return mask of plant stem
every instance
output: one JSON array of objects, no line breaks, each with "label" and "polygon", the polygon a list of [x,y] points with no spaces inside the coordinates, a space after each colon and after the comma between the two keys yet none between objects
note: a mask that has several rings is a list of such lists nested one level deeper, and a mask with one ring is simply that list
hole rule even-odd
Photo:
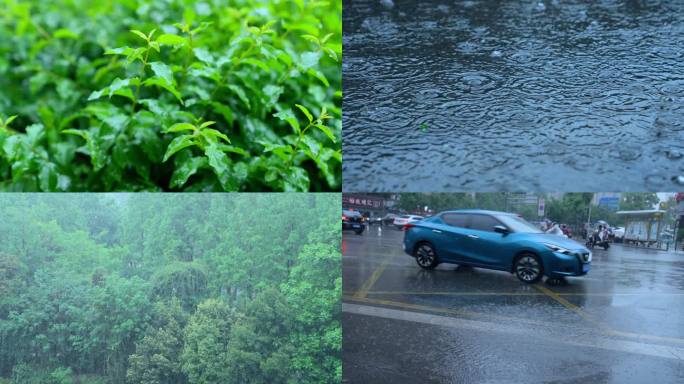
[{"label": "plant stem", "polygon": [[291,156],[288,162],[288,164],[287,168],[289,168],[293,165],[294,159],[297,153],[298,148],[301,141],[306,132],[313,124],[313,122],[311,122],[301,131],[293,149],[292,155]]},{"label": "plant stem", "polygon": [[149,46],[146,51],[143,63],[140,79],[140,84],[136,87],[136,91],[132,105],[131,112],[131,120],[133,116],[135,112],[135,107],[137,104],[139,98],[140,92],[145,75],[145,71],[149,56],[150,48]]}]

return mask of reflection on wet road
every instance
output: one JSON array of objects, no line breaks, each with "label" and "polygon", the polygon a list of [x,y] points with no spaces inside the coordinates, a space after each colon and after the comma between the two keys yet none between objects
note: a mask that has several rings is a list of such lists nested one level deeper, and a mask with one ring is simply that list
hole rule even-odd
[{"label": "reflection on wet road", "polygon": [[349,191],[428,191],[577,190],[590,191],[613,190],[617,184],[623,191],[664,190],[684,183],[684,1],[475,1],[345,0],[343,81],[344,85],[344,190]]},{"label": "reflection on wet road", "polygon": [[386,227],[379,233],[376,226],[360,235],[344,233],[343,276],[343,366],[345,382],[352,383],[395,382],[573,383],[596,382],[602,383],[677,382],[684,380],[684,254],[625,247],[616,244],[609,251],[595,250],[591,271],[586,277],[569,278],[564,285],[522,284],[510,273],[471,268],[458,268],[453,265],[441,265],[433,271],[422,270],[401,248],[402,232]]}]

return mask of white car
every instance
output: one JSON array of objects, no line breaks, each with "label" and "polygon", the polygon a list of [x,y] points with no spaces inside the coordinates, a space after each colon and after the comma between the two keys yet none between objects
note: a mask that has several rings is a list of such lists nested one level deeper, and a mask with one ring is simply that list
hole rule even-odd
[{"label": "white car", "polygon": [[420,221],[424,219],[424,217],[415,215],[400,215],[395,218],[393,224],[397,229],[402,230],[405,224],[412,223]]},{"label": "white car", "polygon": [[616,227],[611,229],[614,236],[614,241],[617,242],[622,242],[624,238],[625,234],[625,228],[623,227]]}]

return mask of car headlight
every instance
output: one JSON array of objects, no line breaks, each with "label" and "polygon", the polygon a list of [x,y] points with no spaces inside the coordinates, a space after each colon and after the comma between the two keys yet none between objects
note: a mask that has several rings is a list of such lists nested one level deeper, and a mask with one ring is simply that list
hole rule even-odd
[{"label": "car headlight", "polygon": [[547,248],[554,252],[565,254],[567,254],[569,255],[573,253],[569,250],[551,243],[543,243]]}]

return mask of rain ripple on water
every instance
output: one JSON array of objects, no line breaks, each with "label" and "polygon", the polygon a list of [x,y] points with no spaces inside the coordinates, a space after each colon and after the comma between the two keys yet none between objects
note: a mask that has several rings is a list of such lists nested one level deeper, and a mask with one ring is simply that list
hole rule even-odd
[{"label": "rain ripple on water", "polygon": [[344,190],[349,191],[531,190],[548,191],[654,190],[682,187],[684,177],[684,2],[603,1],[591,3],[576,1],[471,1],[467,2],[394,0],[391,7],[378,0],[345,0],[344,25]]}]

